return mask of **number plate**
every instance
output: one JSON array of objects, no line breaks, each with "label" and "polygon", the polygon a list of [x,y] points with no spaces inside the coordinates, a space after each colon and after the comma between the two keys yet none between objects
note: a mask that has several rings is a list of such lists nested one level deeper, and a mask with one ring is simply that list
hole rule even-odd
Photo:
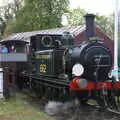
[{"label": "number plate", "polygon": [[40,72],[45,73],[46,73],[46,64],[40,64]]}]

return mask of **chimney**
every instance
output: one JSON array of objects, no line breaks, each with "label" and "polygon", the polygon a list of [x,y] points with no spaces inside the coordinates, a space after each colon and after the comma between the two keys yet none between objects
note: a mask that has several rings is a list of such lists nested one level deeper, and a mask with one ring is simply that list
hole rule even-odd
[{"label": "chimney", "polygon": [[94,37],[95,35],[95,27],[94,23],[95,15],[93,14],[87,14],[85,15],[86,25],[86,35],[88,40],[91,38],[89,37]]}]

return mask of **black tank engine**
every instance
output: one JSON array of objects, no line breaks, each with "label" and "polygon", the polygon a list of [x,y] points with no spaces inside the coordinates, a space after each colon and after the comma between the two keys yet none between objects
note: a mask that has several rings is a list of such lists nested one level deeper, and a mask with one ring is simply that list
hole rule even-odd
[{"label": "black tank engine", "polygon": [[[51,98],[49,99],[55,98],[59,98],[63,99],[71,97],[78,97],[81,101],[85,101],[91,98],[92,98],[98,101],[102,101],[103,104],[105,100],[101,100],[107,96],[107,102],[115,98],[112,95],[113,89],[119,89],[119,84],[110,79],[108,74],[110,73],[112,66],[113,63],[111,51],[105,46],[101,40],[99,40],[99,37],[95,37],[94,26],[94,15],[90,14],[86,16],[86,35],[87,40],[78,45],[74,45],[74,35],[67,31],[66,31],[62,33],[55,34],[51,32],[52,33],[46,34],[38,34],[34,36],[31,37],[31,39],[30,44],[32,53],[30,54],[29,65],[27,74],[23,74],[23,85],[21,86],[32,89],[36,94],[40,97],[46,94]],[[104,96],[103,91],[106,91],[104,90],[108,91],[105,97]]]},{"label": "black tank engine", "polygon": [[[69,35],[70,39],[62,38],[62,35],[60,40],[54,41],[54,37],[56,36],[47,36],[47,39],[43,39],[46,40],[47,40],[46,45],[45,42],[44,40],[44,45],[42,40],[41,46],[44,48],[41,50],[36,50],[34,53],[34,58],[33,60],[35,64],[34,64],[35,74],[57,78],[62,77],[63,77],[64,79],[65,75],[70,82],[74,76],[79,76],[87,80],[98,81],[104,81],[108,79],[108,73],[110,72],[112,65],[112,56],[110,50],[106,47],[104,46],[102,42],[97,40],[84,42],[78,46],[75,46],[71,43],[73,43],[73,39],[69,33]],[[38,39],[39,37],[39,39],[43,37],[45,38],[45,36],[38,35],[37,37],[36,35],[36,42],[38,42],[37,38]],[[32,39],[35,43],[35,37],[34,37]],[[51,39],[54,44],[50,45],[51,43]],[[49,48],[47,45],[47,41],[49,43]],[[69,45],[67,41],[71,41]],[[61,44],[63,45],[57,45],[56,47],[56,44]],[[63,39],[65,43],[63,44]]]}]

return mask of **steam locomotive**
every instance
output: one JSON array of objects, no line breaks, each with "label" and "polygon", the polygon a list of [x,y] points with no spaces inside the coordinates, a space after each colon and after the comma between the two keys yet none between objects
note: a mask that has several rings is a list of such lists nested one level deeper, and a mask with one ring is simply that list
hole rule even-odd
[{"label": "steam locomotive", "polygon": [[[32,51],[30,56],[28,69],[30,69],[23,73],[23,77],[19,79],[19,87],[23,87],[31,89],[36,93],[38,97],[42,97],[42,96],[47,94],[50,100],[51,99],[57,99],[66,100],[76,98],[76,97],[83,103],[90,99],[91,98],[96,100],[100,105],[105,106],[105,100],[108,104],[109,105],[114,106],[115,104],[115,97],[117,94],[120,88],[119,82],[115,81],[115,80],[110,78],[109,76],[112,66],[112,56],[111,52],[99,39],[91,40],[89,39],[94,37],[94,25],[93,20],[95,16],[90,14],[88,14],[87,16],[86,14],[87,22],[87,23],[92,24],[93,28],[91,28],[86,23],[86,28],[88,37],[88,41],[84,42],[79,45],[74,45],[74,36],[70,33],[66,31],[65,33],[55,35],[51,33],[52,34],[38,34],[31,37],[30,46]],[[115,94],[115,96],[112,95]]]}]

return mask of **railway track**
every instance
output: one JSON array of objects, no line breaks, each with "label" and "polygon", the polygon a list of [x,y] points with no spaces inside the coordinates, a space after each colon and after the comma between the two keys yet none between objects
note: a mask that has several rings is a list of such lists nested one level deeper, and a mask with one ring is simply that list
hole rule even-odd
[{"label": "railway track", "polygon": [[97,111],[111,113],[117,115],[119,115],[120,117],[120,110],[115,110],[108,107],[107,107],[104,109],[100,109],[100,107],[98,105],[94,104],[87,103],[86,106],[90,106],[91,108],[95,108]]},{"label": "railway track", "polygon": [[120,111],[114,110],[110,108],[105,109],[110,112],[120,116]]}]

